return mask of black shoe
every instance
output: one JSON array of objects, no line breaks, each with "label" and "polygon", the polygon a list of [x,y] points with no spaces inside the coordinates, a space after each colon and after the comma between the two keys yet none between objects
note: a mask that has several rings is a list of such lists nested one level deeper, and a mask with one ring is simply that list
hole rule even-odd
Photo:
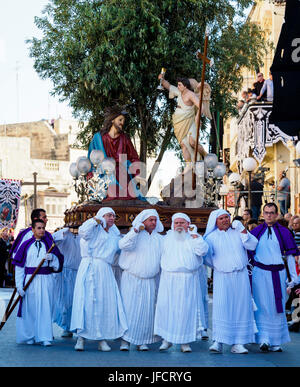
[{"label": "black shoe", "polygon": [[269,345],[266,343],[262,343],[260,346],[260,350],[263,352],[269,352]]}]

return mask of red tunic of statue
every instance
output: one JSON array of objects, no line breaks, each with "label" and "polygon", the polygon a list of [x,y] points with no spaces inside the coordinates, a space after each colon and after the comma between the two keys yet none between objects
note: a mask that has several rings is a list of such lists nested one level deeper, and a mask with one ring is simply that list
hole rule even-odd
[{"label": "red tunic of statue", "polygon": [[[140,162],[138,155],[130,139],[126,134],[122,133],[117,137],[113,138],[107,133],[102,136],[103,146],[104,146],[107,157],[110,157],[114,159],[116,163],[116,178],[122,188],[117,187],[117,192],[113,192],[113,189],[109,189],[107,198],[104,200],[121,199],[136,199],[133,196],[133,191],[131,188],[129,191],[130,180],[130,176],[128,175],[126,167],[123,165],[126,157],[130,163]],[[135,176],[141,173],[139,169],[133,168],[132,175]]]}]

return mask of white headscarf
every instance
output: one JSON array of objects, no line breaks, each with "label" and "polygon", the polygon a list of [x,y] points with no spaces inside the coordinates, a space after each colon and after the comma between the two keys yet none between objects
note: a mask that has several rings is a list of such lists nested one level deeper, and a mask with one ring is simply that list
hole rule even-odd
[{"label": "white headscarf", "polygon": [[[101,220],[103,223],[103,228],[107,228],[105,227],[107,226],[105,218],[103,216],[109,213],[114,213],[112,214],[116,215],[114,210],[112,208],[108,207],[103,207],[97,212],[96,216],[97,218],[101,218]],[[109,229],[113,232],[118,235],[120,235],[120,232],[116,225],[115,224]]]},{"label": "white headscarf", "polygon": [[171,229],[174,230],[174,223],[175,219],[180,218],[184,219],[185,220],[189,223],[191,223],[191,220],[190,219],[186,214],[182,213],[175,213],[172,217],[172,222]]},{"label": "white headscarf", "polygon": [[158,219],[157,220],[156,227],[154,231],[158,232],[162,232],[164,229],[164,227],[160,220],[159,215],[155,209],[148,209],[144,210],[136,216],[136,217],[132,223],[132,226],[135,227],[139,224],[137,223],[141,223],[148,219],[149,217],[154,216]]},{"label": "white headscarf", "polygon": [[217,228],[216,223],[217,218],[225,214],[229,216],[230,218],[230,214],[226,210],[222,209],[218,209],[211,212],[209,217],[205,233],[203,237],[204,239],[212,232]]}]

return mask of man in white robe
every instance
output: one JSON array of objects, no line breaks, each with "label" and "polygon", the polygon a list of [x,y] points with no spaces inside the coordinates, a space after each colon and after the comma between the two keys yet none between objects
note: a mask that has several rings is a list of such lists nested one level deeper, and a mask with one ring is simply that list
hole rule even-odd
[{"label": "man in white robe", "polygon": [[[201,339],[205,341],[209,339],[207,330],[209,323],[209,307],[208,303],[209,299],[208,290],[208,283],[207,266],[203,264],[199,266],[199,275],[201,290],[203,305],[204,306],[205,324],[206,328],[202,331],[201,332]],[[198,235],[196,225],[190,225],[188,231],[191,235]]]},{"label": "man in white robe", "polygon": [[113,209],[108,207],[103,207],[98,212],[96,216],[86,221],[79,227],[79,231],[82,259],[78,271],[75,284],[71,322],[71,331],[76,331],[78,336],[77,342],[75,346],[75,350],[84,351],[84,339],[99,340],[98,350],[102,351],[110,351],[111,349],[105,340],[112,340],[122,337],[127,329],[127,323],[122,301],[112,268],[115,256],[119,249],[118,243],[121,238],[119,230],[114,223],[115,219],[115,213]]},{"label": "man in white robe", "polygon": [[157,283],[156,279],[160,271],[160,264],[162,248],[162,241],[163,237],[158,233],[165,230],[159,218],[157,211],[153,209],[145,209],[135,219],[132,224],[132,229],[119,241],[119,245],[121,252],[119,259],[119,265],[123,270],[121,280],[121,294],[127,319],[128,329],[122,339],[120,350],[129,350],[129,343],[137,345],[139,350],[146,351],[149,349],[147,344],[154,343],[160,339],[153,334],[155,308],[157,292]]},{"label": "man in white robe", "polygon": [[[255,313],[255,318],[258,330],[256,337],[256,343],[260,344],[260,350],[263,352],[282,352],[281,344],[286,343],[290,341],[288,326],[285,313],[285,305],[287,297],[287,288],[290,290],[293,286],[299,282],[296,271],[295,258],[299,253],[293,237],[289,230],[277,223],[278,209],[275,203],[267,203],[263,209],[263,215],[265,222],[250,232],[256,236],[259,241],[251,262],[253,266],[252,277],[252,283],[253,297],[258,310]],[[291,278],[291,282],[287,282],[287,274],[282,256],[286,256],[287,264]]]},{"label": "man in white robe", "polygon": [[62,337],[72,337],[73,333],[70,330],[73,296],[77,272],[81,260],[80,245],[80,237],[76,234],[72,233],[69,228],[62,228],[54,233],[52,236],[59,249],[64,256],[64,264],[62,272],[56,275],[56,302],[54,314],[54,322],[63,329]]},{"label": "man in white robe", "polygon": [[[41,220],[34,220],[32,224],[32,229],[33,235],[30,239],[25,241],[19,248],[12,263],[15,265],[15,279],[17,291],[22,298],[20,302],[17,320],[16,321],[16,341],[20,344],[32,344],[39,343],[45,346],[52,346],[53,334],[52,319],[54,306],[55,288],[55,281],[53,273],[62,270],[63,259],[57,248],[53,249],[53,253],[47,253],[50,247],[45,238],[45,223]],[[26,284],[37,267],[44,258],[47,258],[25,293],[23,289]]]},{"label": "man in white robe", "polygon": [[173,214],[172,221],[172,228],[164,238],[161,262],[161,269],[162,269],[158,293],[154,327],[154,334],[163,337],[163,342],[159,350],[166,350],[173,344],[181,344],[181,352],[191,352],[191,348],[189,344],[201,337],[201,331],[205,329],[205,320],[199,276],[199,268],[203,261],[202,257],[208,252],[208,245],[199,234],[191,236],[188,231],[190,223],[190,218],[185,214],[181,213]]},{"label": "man in white robe", "polygon": [[255,333],[254,308],[252,300],[250,283],[247,269],[248,259],[246,249],[254,250],[257,244],[257,239],[249,233],[240,221],[234,221],[231,225],[229,213],[222,209],[211,211],[204,237],[209,246],[209,251],[207,255],[204,259],[205,263],[214,269],[213,286],[212,338],[214,342],[210,349],[211,352],[218,353],[222,352],[223,344],[227,344],[232,346],[231,351],[233,353],[244,354],[249,352],[243,345],[255,342]]}]

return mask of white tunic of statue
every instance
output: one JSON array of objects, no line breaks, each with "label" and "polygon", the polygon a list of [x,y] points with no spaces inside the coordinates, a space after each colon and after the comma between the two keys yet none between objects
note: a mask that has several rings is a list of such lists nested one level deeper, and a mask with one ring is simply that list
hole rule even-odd
[{"label": "white tunic of statue", "polygon": [[70,329],[74,289],[77,272],[81,260],[80,245],[80,237],[74,234],[67,228],[63,228],[52,235],[55,242],[61,252],[64,256],[64,263],[62,272],[55,275],[56,279],[56,302],[54,314],[54,322],[64,330],[69,331]]},{"label": "white tunic of statue", "polygon": [[[255,316],[258,332],[256,335],[256,343],[268,343],[272,346],[277,346],[290,341],[290,338],[285,313],[277,313],[271,272],[260,269],[255,266],[252,273],[252,283],[253,297],[257,307],[257,311],[255,312]],[[279,243],[272,227],[270,227],[272,235],[268,238],[268,228],[261,237],[257,246],[255,256],[255,260],[266,265],[279,264],[283,263],[280,247]],[[282,302],[283,306],[283,311],[285,310],[286,294],[286,290],[287,286],[286,281],[286,271],[282,269],[279,273],[283,298]],[[288,264],[292,279],[296,284],[298,281],[295,266],[295,259],[291,254],[288,258]]]},{"label": "white tunic of statue", "polygon": [[136,233],[133,229],[120,240],[119,245],[121,252],[119,260],[119,264],[123,271],[121,281],[121,292],[128,324],[128,330],[123,337],[123,339],[135,345],[150,344],[160,339],[154,336],[154,320],[157,291],[157,277],[160,271],[160,263],[163,237],[155,231],[150,234],[145,230]]},{"label": "white tunic of statue", "polygon": [[257,239],[248,232],[244,234],[230,227],[227,231],[216,229],[203,237],[209,245],[209,253],[204,259],[205,263],[214,269],[213,282],[213,301],[212,324],[212,339],[220,343],[224,343],[230,345],[251,343],[255,342],[255,333],[256,331],[251,290],[247,267],[248,259],[246,249],[254,250],[257,244]]},{"label": "white tunic of statue", "polygon": [[[16,322],[16,339],[17,343],[24,343],[33,340],[37,343],[53,340],[53,331],[52,320],[54,309],[55,285],[55,278],[53,274],[47,275],[36,275],[32,282],[26,291],[22,303],[22,317],[17,317]],[[26,260],[24,267],[15,266],[15,279],[17,288],[23,288],[32,275],[25,275],[25,267],[37,267],[43,258],[45,258],[47,252],[44,243],[41,243],[40,250],[34,242],[28,249]],[[59,265],[58,258],[52,254],[53,259],[49,266],[58,271]],[[47,260],[42,267],[48,267]]]},{"label": "white tunic of statue", "polygon": [[160,336],[167,341],[174,344],[187,344],[201,338],[201,332],[206,328],[204,311],[199,276],[199,268],[203,261],[202,256],[206,254],[208,250],[208,246],[201,236],[195,239],[188,233],[184,233],[184,241],[179,241],[176,237],[175,231],[170,230],[164,238],[163,243],[163,249],[161,263],[161,273],[155,317],[154,333]]},{"label": "white tunic of statue", "polygon": [[93,219],[89,219],[80,226],[79,231],[82,259],[77,274],[74,292],[71,323],[71,331],[77,331],[77,334],[83,338],[95,340],[115,339],[121,337],[127,329],[127,323],[121,298],[112,268],[115,256],[119,248],[118,243],[121,237],[119,232],[116,226],[111,227],[107,233],[100,224]]}]

